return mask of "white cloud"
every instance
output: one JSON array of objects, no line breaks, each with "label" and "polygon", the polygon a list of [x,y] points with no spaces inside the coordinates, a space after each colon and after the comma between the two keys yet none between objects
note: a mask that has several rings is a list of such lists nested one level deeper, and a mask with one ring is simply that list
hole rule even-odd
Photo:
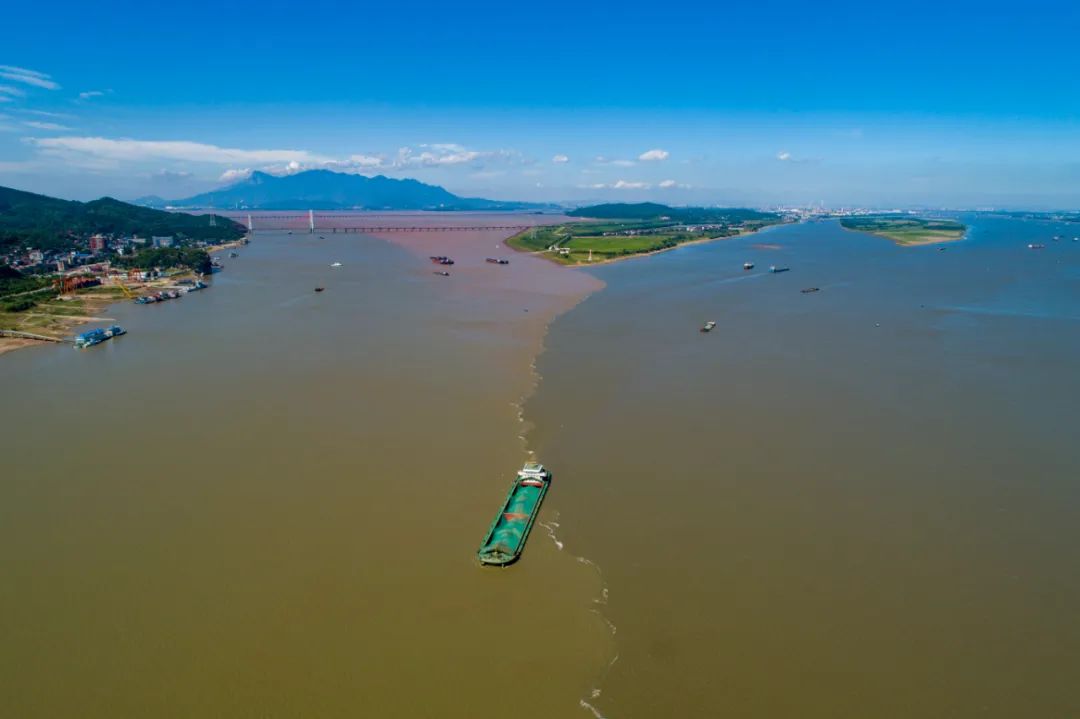
[{"label": "white cloud", "polygon": [[31,128],[47,131],[64,131],[72,129],[59,123],[48,122],[27,120],[29,121],[23,121],[24,125]]},{"label": "white cloud", "polygon": [[668,159],[670,155],[668,151],[661,149],[651,149],[641,154],[638,159],[641,161],[662,161]]},{"label": "white cloud", "polygon": [[231,183],[246,179],[251,176],[252,170],[249,168],[244,168],[242,169],[229,169],[222,173],[218,179],[219,182],[226,183]]},{"label": "white cloud", "polygon": [[635,165],[634,160],[620,159],[611,159],[601,155],[594,158],[595,164],[609,165],[621,167],[630,167]]},{"label": "white cloud", "polygon": [[[11,85],[0,85],[0,95],[5,95],[19,97],[25,97],[25,92],[21,89]],[[10,96],[4,100],[6,101],[10,101]]]},{"label": "white cloud", "polygon": [[349,156],[349,162],[356,167],[361,168],[381,168],[385,163],[385,159],[380,156],[357,154]]},{"label": "white cloud", "polygon": [[29,138],[28,142],[48,154],[71,160],[90,158],[118,162],[122,161],[173,160],[227,165],[245,163],[287,163],[294,162],[312,164],[332,162],[332,158],[320,156],[306,151],[273,149],[251,150],[219,147],[215,145],[186,141],[153,141],[118,138],[64,136],[51,138]]},{"label": "white cloud", "polygon": [[[101,170],[115,169],[130,164],[167,162],[186,164],[216,165],[220,182],[232,182],[248,177],[255,170],[281,176],[313,169],[326,169],[339,172],[362,174],[417,171],[422,169],[462,167],[477,172],[514,164],[528,165],[529,161],[515,150],[479,150],[452,143],[436,143],[402,147],[390,154],[363,153],[334,157],[303,150],[285,149],[240,149],[190,141],[160,140],[65,135],[57,137],[25,137],[24,142],[36,148],[41,158],[59,161],[71,166]],[[68,129],[51,122],[24,121],[24,125],[38,129],[61,130]]]},{"label": "white cloud", "polygon": [[551,161],[556,164],[563,164],[568,163],[570,158],[564,154],[557,154],[553,156]]},{"label": "white cloud", "polygon": [[22,109],[21,113],[44,117],[68,119],[73,119],[75,116],[69,114],[45,111],[28,109]]},{"label": "white cloud", "polygon": [[628,190],[633,190],[648,189],[652,186],[646,182],[632,181],[628,181],[620,179],[615,182],[610,184],[602,183],[596,183],[583,186],[586,189],[605,189]]},{"label": "white cloud", "polygon": [[13,66],[0,65],[0,77],[15,82],[51,90],[55,90],[60,88],[59,84],[52,80],[50,75],[42,72]]},{"label": "white cloud", "polygon": [[452,143],[419,144],[416,149],[407,146],[399,149],[396,157],[389,166],[390,169],[400,169],[414,167],[443,167],[461,165],[469,165],[475,168],[482,168],[487,162],[515,163],[526,163],[518,151],[501,149],[495,150],[476,150]]},{"label": "white cloud", "polygon": [[791,153],[786,151],[780,151],[776,156],[777,159],[781,161],[788,161],[792,159]]},{"label": "white cloud", "polygon": [[590,190],[647,190],[652,186],[645,182],[636,182],[628,180],[617,180],[609,185],[604,182],[596,182],[592,185],[583,185],[578,187]]},{"label": "white cloud", "polygon": [[164,168],[152,175],[153,178],[166,181],[177,181],[189,179],[193,177],[192,173],[185,171],[177,171]]},{"label": "white cloud", "polygon": [[666,188],[664,189],[676,187],[677,184],[675,180],[668,179],[660,182],[659,185],[660,188]]},{"label": "white cloud", "polygon": [[482,155],[479,151],[471,150],[457,144],[432,144],[428,145],[419,145],[419,151],[407,146],[399,149],[396,162],[398,166],[422,166],[431,167],[466,164],[478,160]]},{"label": "white cloud", "polygon": [[106,95],[108,91],[90,90],[92,91],[86,91],[80,92],[78,96],[80,100],[87,100],[99,97],[102,97]]}]

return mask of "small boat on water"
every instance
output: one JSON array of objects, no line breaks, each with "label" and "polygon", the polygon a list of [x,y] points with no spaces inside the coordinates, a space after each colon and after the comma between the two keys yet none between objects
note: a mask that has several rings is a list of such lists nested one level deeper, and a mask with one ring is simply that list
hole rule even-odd
[{"label": "small boat on water", "polygon": [[74,342],[74,348],[81,349],[90,347],[115,337],[126,334],[126,330],[116,324],[104,329],[94,329],[76,336]]},{"label": "small boat on water", "polygon": [[1028,243],[1028,249],[1036,250],[1040,250],[1045,248],[1045,244],[1035,243]]},{"label": "small boat on water", "polygon": [[233,251],[229,253],[229,257],[231,258],[235,258],[239,257],[239,254],[237,252]]},{"label": "small boat on water", "polygon": [[743,269],[746,270],[750,270],[754,269],[755,265],[753,262],[744,262],[743,265]]},{"label": "small boat on water", "polygon": [[814,293],[820,291],[820,288],[816,287],[809,287],[801,290],[802,293],[806,294],[810,293]]},{"label": "small boat on water", "polygon": [[786,267],[770,266],[770,273],[779,273],[786,272],[790,271],[790,268]]},{"label": "small boat on water", "polygon": [[523,550],[551,481],[551,474],[540,463],[528,462],[517,474],[502,506],[491,525],[477,553],[481,565],[505,566],[517,561]]},{"label": "small boat on water", "polygon": [[329,266],[334,268],[342,266],[342,263],[338,262],[335,262],[333,263]]},{"label": "small boat on water", "polygon": [[318,293],[321,292],[323,292],[325,288],[323,287],[318,287],[314,288],[314,291]]},{"label": "small boat on water", "polygon": [[455,261],[446,256],[430,256],[430,260],[435,264],[444,265],[453,265]]},{"label": "small boat on water", "polygon": [[501,265],[509,265],[509,260],[504,259],[500,258],[496,258],[488,257],[485,262],[489,263]]},{"label": "small boat on water", "polygon": [[436,271],[432,274],[434,274],[445,277],[449,277],[450,273],[446,271]]},{"label": "small boat on water", "polygon": [[703,333],[707,333],[712,331],[716,325],[716,321],[708,321],[698,330]]}]

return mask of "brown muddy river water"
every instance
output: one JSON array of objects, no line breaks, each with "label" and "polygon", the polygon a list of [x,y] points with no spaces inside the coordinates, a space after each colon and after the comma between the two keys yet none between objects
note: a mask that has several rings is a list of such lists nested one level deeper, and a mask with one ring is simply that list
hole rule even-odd
[{"label": "brown muddy river water", "polygon": [[[1048,224],[977,217],[971,239],[948,247],[905,249],[825,223],[788,227],[579,272],[502,250],[510,266],[485,265],[504,232],[419,233],[395,236],[258,234],[203,292],[157,306],[116,305],[108,311],[130,334],[86,351],[41,346],[0,357],[3,468],[0,474],[0,714],[19,717],[476,716],[1008,717],[1080,715],[1080,453],[1076,441],[1080,348],[1080,243],[1050,243],[1053,234],[1079,234]],[[531,450],[556,472],[552,489],[522,562],[507,570],[482,570],[473,555],[513,473]],[[457,258],[449,278],[435,276],[428,253]],[[780,276],[765,272],[770,263],[793,268]]]}]

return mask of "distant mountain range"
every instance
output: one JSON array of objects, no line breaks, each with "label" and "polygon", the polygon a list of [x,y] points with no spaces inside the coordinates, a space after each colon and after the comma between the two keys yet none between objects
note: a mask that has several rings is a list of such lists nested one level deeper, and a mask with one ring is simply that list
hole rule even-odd
[{"label": "distant mountain range", "polygon": [[423,183],[413,179],[393,179],[381,175],[373,177],[322,170],[312,170],[284,176],[277,176],[254,171],[249,178],[223,188],[184,199],[167,201],[155,196],[139,198],[135,203],[153,207],[282,210],[337,210],[354,209],[377,210],[528,210],[550,209],[553,205],[521,202],[509,202],[460,197],[439,186]]},{"label": "distant mountain range", "polygon": [[210,225],[210,217],[168,212],[138,206],[107,197],[88,202],[69,201],[0,186],[0,249],[34,247],[40,249],[61,249],[69,246],[75,238],[82,238],[97,233],[140,236],[167,235],[196,240],[235,239],[243,236],[245,230],[240,224],[220,216],[215,216],[215,225]]}]

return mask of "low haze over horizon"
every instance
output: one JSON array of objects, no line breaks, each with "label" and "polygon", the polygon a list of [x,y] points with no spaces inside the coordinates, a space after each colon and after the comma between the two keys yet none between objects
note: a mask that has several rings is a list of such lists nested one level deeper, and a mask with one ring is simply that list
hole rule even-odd
[{"label": "low haze over horizon", "polygon": [[8,28],[49,27],[48,35],[8,31],[0,58],[0,185],[73,199],[191,196],[261,170],[280,175],[315,168],[421,180],[463,195],[505,200],[569,202],[650,200],[678,204],[1075,208],[1080,205],[1080,99],[1073,90],[1080,67],[1074,41],[1080,13],[1075,3],[1038,1],[1007,6],[963,1],[956,3],[827,3],[764,2],[738,8],[680,2],[646,9],[614,3],[550,4],[536,11],[495,3],[366,6],[190,3],[165,10],[134,4],[24,4],[5,10]]}]

